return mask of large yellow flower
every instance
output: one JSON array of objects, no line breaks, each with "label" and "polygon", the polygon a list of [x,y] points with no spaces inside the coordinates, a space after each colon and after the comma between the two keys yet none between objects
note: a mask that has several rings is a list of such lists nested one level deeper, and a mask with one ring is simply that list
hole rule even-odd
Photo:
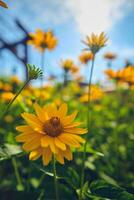
[{"label": "large yellow flower", "polygon": [[56,37],[54,35],[52,31],[43,32],[42,30],[38,29],[37,29],[35,33],[33,33],[29,34],[31,39],[28,42],[28,44],[30,44],[34,46],[36,48],[41,52],[44,52],[47,48],[50,51],[54,49],[57,45],[58,41]]},{"label": "large yellow flower", "polygon": [[92,34],[89,38],[89,36],[86,37],[86,41],[84,41],[84,42],[89,48],[92,52],[94,54],[98,52],[101,48],[105,46],[108,39],[107,39],[105,34],[103,33],[105,32],[103,32],[99,35],[92,33]]},{"label": "large yellow flower", "polygon": [[57,110],[57,107],[53,104],[51,104],[42,108],[37,104],[34,105],[34,106],[36,114],[24,113],[23,112],[22,116],[25,120],[27,123],[27,125],[18,126],[16,129],[22,133],[15,138],[19,142],[24,142],[23,147],[23,149],[29,152],[30,152],[29,159],[31,160],[35,160],[42,156],[43,164],[46,165],[52,160],[52,156],[55,155],[56,160],[62,164],[64,164],[64,159],[65,157],[68,161],[72,159],[72,154],[70,148],[71,147],[76,147],[76,148],[80,147],[80,143],[84,143],[84,139],[78,135],[83,134],[87,132],[86,129],[78,128],[78,126],[82,123],[78,122],[73,122],[77,114],[77,111],[72,114],[67,116],[67,104],[62,104]]}]

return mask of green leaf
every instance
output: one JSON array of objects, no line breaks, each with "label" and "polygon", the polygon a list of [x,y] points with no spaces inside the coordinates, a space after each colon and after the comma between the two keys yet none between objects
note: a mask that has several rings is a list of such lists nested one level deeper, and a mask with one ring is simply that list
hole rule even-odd
[{"label": "green leaf", "polygon": [[76,189],[75,190],[79,188],[80,183],[80,179],[79,175],[74,168],[70,167],[67,169],[67,176],[65,177],[64,178],[69,185],[73,187],[72,188]]},{"label": "green leaf", "polygon": [[23,150],[19,147],[21,146],[9,144],[4,144],[4,146],[2,147],[0,147],[0,161],[7,159],[10,159],[11,157],[12,156],[20,154],[22,151]]},{"label": "green leaf", "polygon": [[93,181],[90,186],[90,189],[92,193],[98,196],[110,199],[119,200],[134,200],[134,195],[131,194],[126,191],[122,188],[118,186],[110,184],[105,181],[101,180],[96,180],[98,181]]}]

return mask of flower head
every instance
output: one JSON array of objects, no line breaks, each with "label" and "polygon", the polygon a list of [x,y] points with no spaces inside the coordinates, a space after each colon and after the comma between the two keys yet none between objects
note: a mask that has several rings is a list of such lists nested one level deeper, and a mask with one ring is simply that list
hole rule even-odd
[{"label": "flower head", "polygon": [[70,70],[72,74],[75,74],[79,72],[79,68],[75,65],[73,66],[72,66],[71,70]]},{"label": "flower head", "polygon": [[0,0],[0,6],[4,8],[8,8],[8,7],[6,3]]},{"label": "flower head", "polygon": [[31,80],[36,79],[42,76],[43,74],[42,70],[37,67],[34,65],[27,64],[28,72],[29,80]]},{"label": "flower head", "polygon": [[105,74],[111,79],[115,79],[116,77],[116,72],[111,69],[107,69],[106,71],[105,69]]},{"label": "flower head", "polygon": [[4,102],[9,102],[12,98],[13,100],[14,94],[11,92],[3,92],[1,95],[1,100],[6,101]]},{"label": "flower head", "polygon": [[116,54],[109,52],[108,52],[104,54],[104,58],[109,60],[113,60],[117,57]]},{"label": "flower head", "polygon": [[89,36],[86,37],[86,41],[83,42],[86,44],[93,54],[96,54],[101,48],[105,46],[108,39],[104,33],[103,31],[100,35],[97,35],[93,33],[92,34],[89,38]]},{"label": "flower head", "polygon": [[71,70],[74,65],[73,61],[70,59],[65,59],[67,60],[62,60],[61,63],[61,67],[66,71],[67,71]]},{"label": "flower head", "polygon": [[[95,101],[101,99],[104,95],[104,93],[102,89],[95,85],[92,85],[91,87],[91,91],[90,96],[91,94],[90,99],[91,101]],[[88,93],[83,94],[80,98],[80,102],[84,103],[88,103],[88,99],[89,97]]]},{"label": "flower head", "polygon": [[93,59],[94,56],[92,52],[83,52],[80,56],[79,58],[81,63],[84,64],[86,64]]},{"label": "flower head", "polygon": [[80,143],[84,143],[84,139],[78,135],[86,133],[86,130],[78,127],[81,123],[79,122],[73,122],[77,114],[77,111],[70,115],[67,115],[67,104],[62,104],[57,110],[57,107],[53,104],[51,104],[42,108],[37,104],[34,105],[34,106],[36,114],[23,113],[22,116],[25,120],[27,123],[27,125],[19,126],[16,129],[22,133],[15,138],[19,142],[24,142],[23,147],[23,149],[29,152],[30,152],[29,159],[31,160],[35,160],[42,156],[43,164],[46,165],[52,160],[52,155],[54,154],[58,162],[59,162],[64,165],[64,157],[68,160],[72,160],[72,154],[70,150],[70,147],[76,147],[76,148],[80,147]]},{"label": "flower head", "polygon": [[31,39],[28,42],[28,44],[30,44],[34,46],[36,48],[41,52],[44,52],[47,48],[50,51],[54,49],[57,45],[58,41],[56,37],[54,35],[52,31],[43,32],[42,30],[38,29],[37,29],[35,33],[33,33],[29,34]]}]

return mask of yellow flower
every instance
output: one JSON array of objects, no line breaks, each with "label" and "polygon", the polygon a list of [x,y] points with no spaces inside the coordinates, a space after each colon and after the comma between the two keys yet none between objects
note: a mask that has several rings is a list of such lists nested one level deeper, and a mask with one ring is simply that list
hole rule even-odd
[{"label": "yellow flower", "polygon": [[71,69],[70,69],[72,74],[75,74],[79,72],[79,68],[78,67],[74,65],[74,67],[73,65]]},{"label": "yellow flower", "polygon": [[17,85],[21,82],[17,76],[13,76],[10,78],[10,82]]},{"label": "yellow flower", "polygon": [[13,99],[14,95],[13,93],[9,92],[5,92],[1,94],[1,99],[5,101],[6,102],[8,102]]},{"label": "yellow flower", "polygon": [[116,54],[109,52],[108,52],[104,54],[104,58],[109,60],[113,60],[117,57]]},{"label": "yellow flower", "polygon": [[34,46],[36,48],[41,52],[44,52],[47,48],[50,51],[54,49],[57,45],[58,41],[56,37],[54,35],[52,31],[43,32],[42,30],[38,29],[37,29],[35,33],[33,33],[29,34],[31,39],[28,42],[28,44],[30,44]]},{"label": "yellow flower", "polygon": [[89,48],[93,54],[96,54],[101,48],[105,46],[108,39],[104,33],[103,31],[100,35],[97,35],[93,33],[92,34],[89,38],[89,36],[86,37],[86,41],[83,42],[89,47]]},{"label": "yellow flower", "polygon": [[106,70],[105,73],[110,77],[108,78],[113,79],[117,81],[117,82],[123,84],[121,83],[126,83],[130,86],[132,86],[134,83],[134,68],[133,66],[130,66],[126,67],[126,68],[115,71],[114,71],[111,69]]},{"label": "yellow flower", "polygon": [[105,69],[105,74],[111,79],[115,79],[116,77],[116,72],[115,72],[111,69],[107,69],[106,71]]},{"label": "yellow flower", "polygon": [[[102,89],[94,85],[91,86],[91,91],[90,96],[91,94],[90,99],[91,101],[95,101],[100,99],[104,96],[104,92],[101,90]],[[83,94],[80,98],[80,102],[84,103],[88,103],[88,94],[87,93]]]},{"label": "yellow flower", "polygon": [[10,84],[6,83],[4,84],[2,89],[5,91],[12,91],[12,86]]},{"label": "yellow flower", "polygon": [[6,3],[0,0],[0,6],[4,8],[8,8],[8,7]]},{"label": "yellow flower", "polygon": [[29,152],[30,152],[29,159],[31,160],[35,160],[42,156],[43,164],[47,166],[52,159],[52,155],[55,155],[56,160],[62,164],[64,164],[64,157],[68,160],[72,160],[72,154],[70,148],[71,147],[76,147],[76,148],[80,147],[80,143],[84,143],[84,139],[78,136],[87,132],[85,129],[80,128],[76,127],[82,123],[78,122],[73,122],[77,114],[77,111],[70,115],[67,115],[67,104],[62,104],[59,109],[53,104],[48,105],[42,108],[37,104],[34,105],[34,106],[36,114],[23,113],[22,116],[25,120],[27,123],[27,125],[18,126],[16,129],[22,133],[15,138],[19,142],[24,142],[23,147],[23,149]]},{"label": "yellow flower", "polygon": [[86,64],[94,58],[92,57],[94,57],[92,52],[83,52],[80,56],[79,58],[81,63],[84,64]]},{"label": "yellow flower", "polygon": [[65,59],[67,60],[62,60],[61,63],[62,68],[66,71],[72,70],[71,69],[74,65],[73,61],[70,59]]}]

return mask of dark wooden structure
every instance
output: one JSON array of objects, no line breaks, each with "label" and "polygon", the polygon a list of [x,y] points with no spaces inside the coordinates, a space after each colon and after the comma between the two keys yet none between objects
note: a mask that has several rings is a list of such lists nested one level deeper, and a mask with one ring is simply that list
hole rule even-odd
[{"label": "dark wooden structure", "polygon": [[[2,39],[0,36],[0,43],[1,43],[0,47],[0,51],[6,50],[5,49],[10,51],[18,60],[22,62],[25,70],[25,77],[27,81],[28,77],[28,71],[26,65],[28,62],[28,49],[27,42],[29,38],[29,33],[20,22],[21,21],[16,20],[15,22],[18,28],[24,33],[24,37],[20,40],[14,42],[10,42],[10,43],[5,41],[3,37]],[[23,56],[20,56],[18,51],[18,47],[21,45],[23,48]]]}]

